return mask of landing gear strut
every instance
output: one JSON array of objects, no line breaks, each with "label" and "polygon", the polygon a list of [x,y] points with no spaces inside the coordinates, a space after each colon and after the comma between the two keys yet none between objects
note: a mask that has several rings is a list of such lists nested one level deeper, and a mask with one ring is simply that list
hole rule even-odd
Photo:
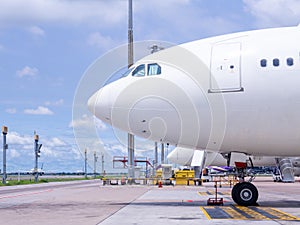
[{"label": "landing gear strut", "polygon": [[253,179],[253,174],[250,175],[252,177],[248,180],[250,181],[245,181],[245,177],[249,175],[246,171],[247,164],[245,163],[236,162],[237,174],[239,181],[232,189],[232,198],[238,205],[245,206],[257,205],[256,200],[257,202],[258,196],[258,191],[256,187],[251,183]]}]

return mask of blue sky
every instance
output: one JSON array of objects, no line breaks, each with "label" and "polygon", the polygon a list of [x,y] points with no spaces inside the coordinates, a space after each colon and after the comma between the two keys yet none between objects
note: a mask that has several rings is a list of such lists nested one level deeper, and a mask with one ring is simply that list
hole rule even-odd
[{"label": "blue sky", "polygon": [[[82,170],[83,166],[82,154],[78,149],[74,138],[73,127],[85,126],[88,122],[92,121],[91,115],[86,115],[79,120],[72,122],[72,106],[77,87],[81,78],[89,66],[99,57],[109,50],[117,47],[127,42],[127,0],[0,0],[0,82],[1,86],[0,105],[0,123],[9,127],[9,133],[7,137],[9,146],[8,155],[8,171],[27,170],[33,168],[33,134],[35,130],[40,136],[40,141],[43,145],[40,161],[44,163],[45,170],[52,171],[71,171]],[[169,0],[161,1],[134,0],[134,41],[159,40],[178,44],[206,37],[235,32],[269,27],[294,26],[300,23],[300,1],[296,0]],[[119,142],[109,126],[99,122],[98,127],[100,131],[101,142],[104,146],[107,155],[123,155],[126,151],[126,146]],[[153,146],[147,142],[142,141],[136,145],[141,149],[140,155],[151,155]],[[0,160],[2,166],[2,156]]]}]

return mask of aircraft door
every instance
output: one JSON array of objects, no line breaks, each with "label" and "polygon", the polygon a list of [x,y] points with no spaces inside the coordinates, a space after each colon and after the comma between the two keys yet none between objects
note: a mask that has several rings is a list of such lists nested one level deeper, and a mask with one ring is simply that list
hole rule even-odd
[{"label": "aircraft door", "polygon": [[210,87],[209,92],[234,92],[243,91],[241,80],[241,43],[223,43],[221,44],[215,44],[212,48],[211,56],[210,73]]}]

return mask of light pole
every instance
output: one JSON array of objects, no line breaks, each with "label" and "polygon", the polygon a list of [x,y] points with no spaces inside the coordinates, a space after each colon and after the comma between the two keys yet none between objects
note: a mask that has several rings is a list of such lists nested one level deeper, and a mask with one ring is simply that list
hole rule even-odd
[{"label": "light pole", "polygon": [[165,156],[164,147],[164,143],[161,143],[161,164],[164,164],[165,162]]},{"label": "light pole", "polygon": [[85,178],[87,178],[87,149],[85,149]]},{"label": "light pole", "polygon": [[156,175],[156,172],[158,164],[158,144],[159,143],[155,142],[155,147],[154,156],[155,160],[154,161],[154,175]]},{"label": "light pole", "polygon": [[6,137],[8,130],[9,129],[5,126],[2,126],[3,142],[3,172],[2,183],[5,184],[6,184],[6,150],[8,149],[8,145],[6,143]]},{"label": "light pole", "polygon": [[34,141],[35,141],[34,145],[35,157],[35,165],[34,169],[35,183],[39,182],[38,181],[39,172],[38,171],[38,159],[40,156],[40,150],[42,146],[42,144],[38,144],[39,139],[39,135],[35,134],[34,137]]},{"label": "light pole", "polygon": [[[128,3],[128,68],[132,65],[134,60],[133,57],[133,27],[132,4],[132,0],[129,0]],[[133,183],[134,181],[134,135],[129,133],[128,134],[128,176],[130,179],[130,183]]]},{"label": "light pole", "polygon": [[96,154],[96,151],[94,151],[94,177],[96,180],[96,163],[98,158]]},{"label": "light pole", "polygon": [[102,176],[106,175],[104,173],[105,170],[104,169],[104,153],[102,153],[101,156],[101,161],[102,171],[101,169]]}]

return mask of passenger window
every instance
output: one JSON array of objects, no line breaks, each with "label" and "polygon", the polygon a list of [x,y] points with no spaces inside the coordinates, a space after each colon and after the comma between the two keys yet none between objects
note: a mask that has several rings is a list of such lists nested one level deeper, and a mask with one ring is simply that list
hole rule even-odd
[{"label": "passenger window", "polygon": [[267,65],[267,60],[266,59],[262,59],[260,62],[261,67],[266,67]]},{"label": "passenger window", "polygon": [[293,58],[287,58],[287,65],[289,66],[293,66],[294,62],[293,64]]},{"label": "passenger window", "polygon": [[161,67],[156,63],[152,63],[154,64],[148,64],[148,74],[149,76],[153,75],[157,75],[161,74]]},{"label": "passenger window", "polygon": [[132,76],[139,77],[145,76],[145,65],[143,64],[141,65],[140,65],[133,71]]},{"label": "passenger window", "polygon": [[279,65],[279,59],[275,58],[274,60],[273,58],[273,66],[278,67]]}]

